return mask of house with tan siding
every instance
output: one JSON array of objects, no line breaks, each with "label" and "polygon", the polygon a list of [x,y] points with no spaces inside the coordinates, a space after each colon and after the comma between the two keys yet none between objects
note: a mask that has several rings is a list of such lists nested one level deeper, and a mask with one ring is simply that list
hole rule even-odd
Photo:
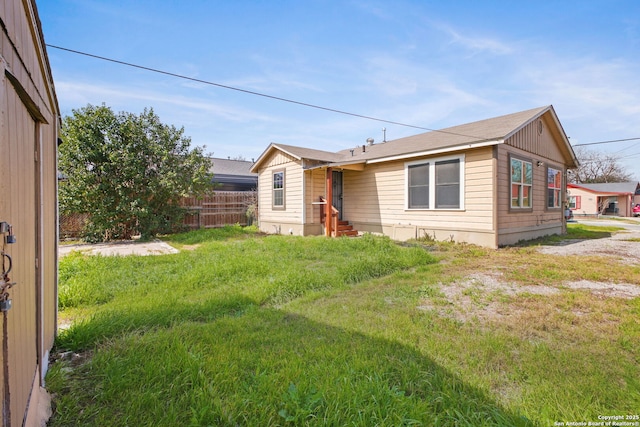
[{"label": "house with tan siding", "polygon": [[493,248],[547,235],[565,233],[566,227],[563,212],[566,202],[566,170],[577,167],[578,162],[553,107],[546,106],[538,108],[380,143],[357,146],[337,152],[331,152],[275,143],[270,144],[251,169],[258,174],[259,227],[266,233],[339,236],[366,232],[383,234],[400,241],[418,238],[465,242]]},{"label": "house with tan siding", "polygon": [[0,404],[2,408],[3,426],[41,426],[46,417],[50,401],[44,387],[44,379],[48,365],[49,355],[56,333],[57,299],[57,189],[56,154],[58,137],[59,111],[54,86],[35,0],[2,0],[0,4],[0,237],[0,249],[2,260],[0,316],[0,334],[2,343],[0,353]]}]

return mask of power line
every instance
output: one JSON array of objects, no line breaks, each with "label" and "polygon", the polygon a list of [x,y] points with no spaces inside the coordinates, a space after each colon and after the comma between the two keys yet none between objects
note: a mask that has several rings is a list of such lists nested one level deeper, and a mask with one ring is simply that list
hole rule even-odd
[{"label": "power line", "polygon": [[618,157],[621,159],[626,159],[638,156],[640,156],[640,153],[635,153],[633,154],[629,154],[624,156]]},{"label": "power line", "polygon": [[574,144],[573,147],[581,146],[596,145],[609,143],[620,142],[636,140],[640,140],[640,136],[635,138],[631,138],[614,140],[603,141],[587,143],[579,144]]},{"label": "power line", "polygon": [[[45,44],[48,47],[114,63],[144,70],[182,79],[231,90],[275,100],[336,113],[395,125],[429,131],[473,138],[482,140],[487,138],[471,135],[463,134],[413,125],[374,117],[345,111],[280,97],[240,88],[191,77],[158,69],[105,57],[55,45]],[[574,147],[605,144],[609,143],[640,140],[640,137],[632,138],[603,141],[571,145]]]},{"label": "power line", "polygon": [[144,70],[182,79],[244,93],[289,103],[355,117],[406,127],[429,131],[444,133],[454,135],[474,138],[482,140],[486,138],[433,129],[394,121],[373,117],[308,103],[289,99],[236,87],[213,82],[153,68],[88,53],[50,44],[46,44],[47,47],[69,52],[97,59]]}]

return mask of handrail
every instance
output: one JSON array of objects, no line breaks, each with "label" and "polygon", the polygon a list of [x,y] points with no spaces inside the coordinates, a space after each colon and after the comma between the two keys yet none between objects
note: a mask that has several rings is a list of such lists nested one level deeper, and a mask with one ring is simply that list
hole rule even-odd
[{"label": "handrail", "polygon": [[323,202],[320,206],[321,210],[321,223],[325,223],[326,219],[325,206],[331,206],[331,212],[330,229],[330,233],[332,237],[336,237],[337,233],[338,225],[338,220],[340,211],[332,205],[330,205],[324,197],[320,196],[320,202]]},{"label": "handrail", "polygon": [[332,237],[337,237],[338,224],[339,212],[335,207],[331,206],[332,213],[331,218],[331,223],[332,221],[331,228],[331,233]]},{"label": "handrail", "polygon": [[325,207],[327,204],[327,202],[325,198],[321,196],[319,197],[320,201],[320,218],[321,224],[324,224],[325,222]]}]

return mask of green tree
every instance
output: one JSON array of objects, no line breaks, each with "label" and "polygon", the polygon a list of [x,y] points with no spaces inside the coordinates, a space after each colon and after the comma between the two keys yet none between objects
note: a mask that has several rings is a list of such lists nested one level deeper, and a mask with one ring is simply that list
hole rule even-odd
[{"label": "green tree", "polygon": [[63,143],[59,150],[59,169],[66,179],[60,186],[59,193],[61,213],[86,213],[89,217],[84,238],[90,241],[100,241],[118,239],[128,239],[137,234],[145,238],[172,231],[182,220],[185,211],[178,203],[183,196],[199,196],[211,189],[210,161],[199,147],[190,149],[190,138],[184,136],[184,129],[163,124],[152,109],[146,109],[139,115],[125,112],[115,113],[109,107],[88,105],[65,117],[62,124]]}]

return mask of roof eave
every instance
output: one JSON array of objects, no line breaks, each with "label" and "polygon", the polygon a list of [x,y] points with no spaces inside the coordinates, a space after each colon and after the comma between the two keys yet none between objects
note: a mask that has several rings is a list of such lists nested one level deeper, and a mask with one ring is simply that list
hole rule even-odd
[{"label": "roof eave", "polygon": [[556,126],[559,130],[566,148],[571,158],[572,164],[568,165],[568,169],[574,169],[579,167],[580,163],[576,156],[572,146],[557,115],[553,106],[550,106],[549,109],[551,112],[552,117]]},{"label": "roof eave", "polygon": [[538,119],[547,113],[550,113],[550,115],[553,120],[556,127],[559,131],[560,135],[569,155],[571,163],[567,166],[570,170],[579,167],[579,162],[575,154],[567,136],[561,124],[553,106],[554,105],[549,105],[536,114],[506,135],[505,134],[504,140],[506,140],[518,132],[530,123]]},{"label": "roof eave", "polygon": [[[250,169],[250,172],[257,173],[260,166],[273,150],[277,150],[299,161],[303,162],[306,160],[317,161],[323,164],[331,163],[331,159],[328,157],[341,157],[343,156],[338,156],[333,153],[326,152],[322,152],[318,150],[312,150],[315,154],[304,155],[306,154],[297,154],[279,144],[271,143],[264,152],[260,155],[258,159]],[[301,147],[293,147],[296,148],[303,148]]]},{"label": "roof eave", "polygon": [[367,160],[360,160],[355,162],[353,161],[335,162],[331,163],[327,163],[316,165],[310,167],[306,167],[305,170],[311,170],[329,168],[329,167],[334,168],[350,170],[355,170],[359,171],[363,170]]},{"label": "roof eave", "polygon": [[585,191],[603,196],[607,196],[628,195],[633,195],[636,193],[625,191],[620,192],[614,191],[602,191],[582,186],[579,184],[572,183],[568,183],[567,186],[569,188],[576,188]]},{"label": "roof eave", "polygon": [[485,141],[485,140],[472,143],[467,143],[455,146],[439,148],[440,149],[426,150],[377,158],[367,160],[367,164],[379,163],[388,161],[401,160],[418,157],[429,156],[440,154],[456,152],[471,149],[497,145],[504,143],[504,139],[495,139],[493,140]]},{"label": "roof eave", "polygon": [[[527,120],[504,136],[504,140],[508,139],[524,128],[526,126],[532,122],[543,116],[546,113],[554,108],[550,105],[542,109],[536,114],[532,117]],[[556,123],[558,124],[557,117],[556,119]],[[555,116],[555,112],[553,115]]]},{"label": "roof eave", "polygon": [[250,169],[250,172],[257,173],[260,165],[267,157],[270,152],[276,149],[289,155],[298,160],[301,160],[301,157],[289,152],[276,144],[272,142],[258,158],[256,162],[252,166]]}]

